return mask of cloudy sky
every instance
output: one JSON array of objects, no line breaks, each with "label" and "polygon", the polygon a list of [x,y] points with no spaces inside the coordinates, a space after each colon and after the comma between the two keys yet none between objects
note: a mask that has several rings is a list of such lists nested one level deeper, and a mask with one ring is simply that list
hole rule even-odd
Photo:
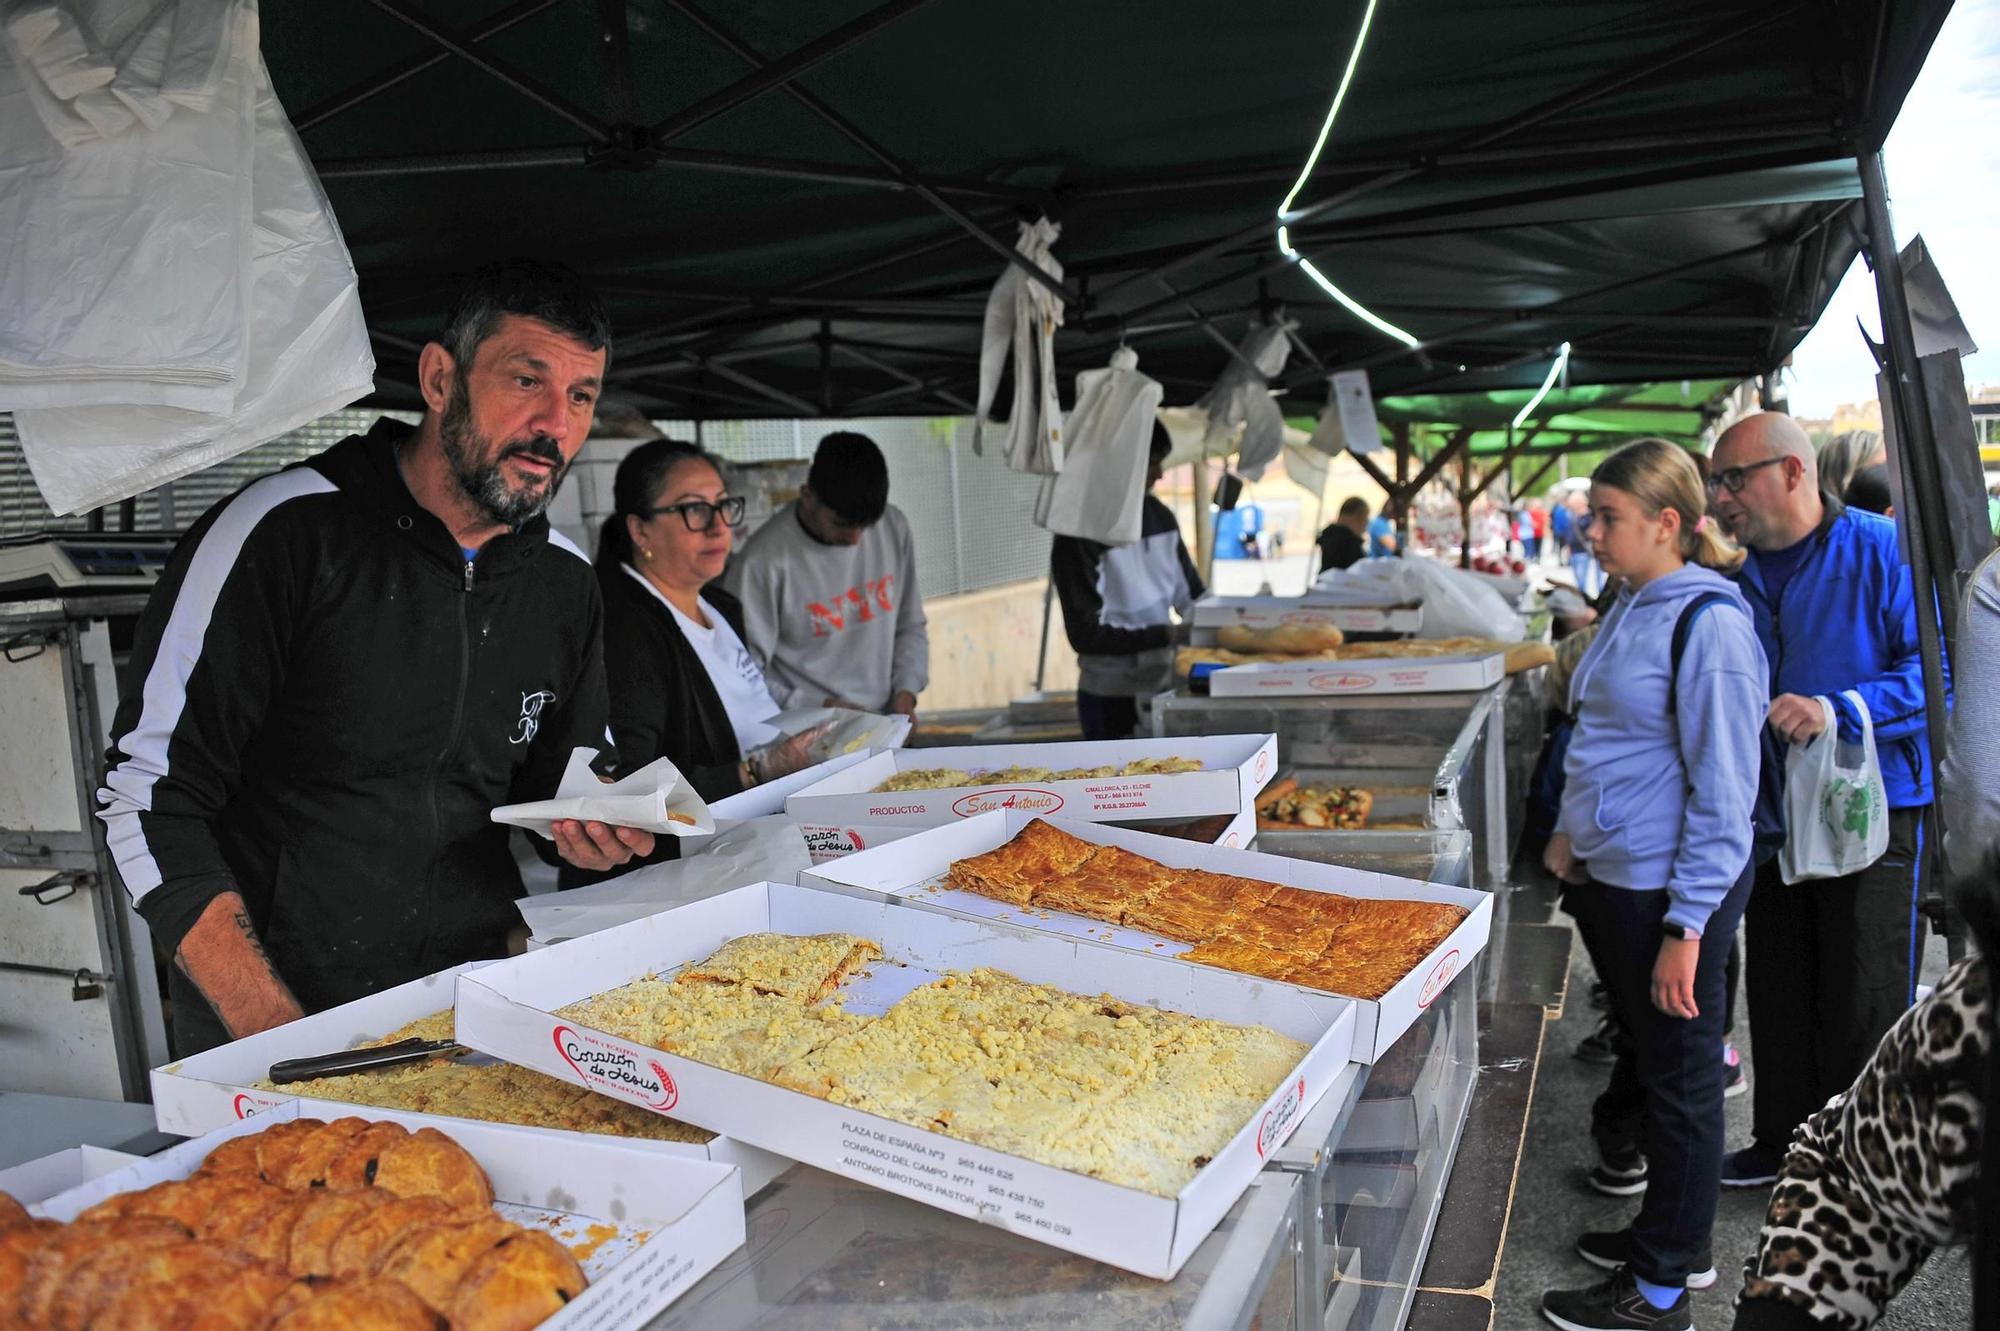
[{"label": "cloudy sky", "polygon": [[[1960,0],[1948,18],[1887,142],[1885,160],[1898,245],[1921,231],[1981,352],[1965,362],[1967,385],[2000,385],[2000,66],[2000,0]],[[1795,353],[1791,410],[1806,417],[1828,417],[1836,404],[1874,398],[1873,365],[1854,324],[1858,315],[1874,336],[1880,331],[1872,277],[1858,258],[1820,321]]]}]

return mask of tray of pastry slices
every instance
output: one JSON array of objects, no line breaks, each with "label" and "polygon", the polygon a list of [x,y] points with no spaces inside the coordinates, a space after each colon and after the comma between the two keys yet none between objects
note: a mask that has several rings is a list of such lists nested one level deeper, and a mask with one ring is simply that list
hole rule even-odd
[{"label": "tray of pastry slices", "polygon": [[564,1141],[502,1125],[462,1123],[443,1133],[418,1117],[370,1109],[329,1120],[292,1101],[28,1206],[0,1196],[0,1324],[35,1328],[252,1327],[297,1331],[319,1328],[628,1328],[642,1325],[744,1242],[743,1196],[732,1166],[663,1156],[645,1157],[584,1140]]}]

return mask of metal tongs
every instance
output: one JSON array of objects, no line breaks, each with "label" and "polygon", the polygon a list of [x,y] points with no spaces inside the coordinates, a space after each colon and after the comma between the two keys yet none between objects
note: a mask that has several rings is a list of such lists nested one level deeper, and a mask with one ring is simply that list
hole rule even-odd
[{"label": "metal tongs", "polygon": [[416,1061],[463,1047],[453,1040],[427,1040],[414,1037],[391,1044],[346,1050],[329,1054],[286,1060],[271,1064],[268,1077],[273,1083],[282,1084],[322,1077],[346,1075]]}]

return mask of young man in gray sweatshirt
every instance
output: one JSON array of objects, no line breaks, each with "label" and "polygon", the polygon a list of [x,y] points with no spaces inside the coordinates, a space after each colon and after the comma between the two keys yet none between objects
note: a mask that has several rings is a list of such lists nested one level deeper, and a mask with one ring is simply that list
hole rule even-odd
[{"label": "young man in gray sweatshirt", "polygon": [[772,694],[782,707],[842,706],[915,716],[917,698],[928,683],[929,647],[910,528],[904,515],[888,503],[889,476],[883,456],[873,440],[855,432],[836,432],[821,440],[799,499],[777,511],[746,543],[724,582],[742,602],[746,644],[763,669]]}]

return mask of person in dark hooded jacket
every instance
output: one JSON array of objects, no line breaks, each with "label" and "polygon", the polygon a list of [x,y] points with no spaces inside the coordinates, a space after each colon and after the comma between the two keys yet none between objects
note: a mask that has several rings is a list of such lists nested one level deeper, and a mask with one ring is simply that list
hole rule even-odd
[{"label": "person in dark hooded jacket", "polygon": [[[179,544],[140,620],[121,690],[99,814],[124,887],[168,954],[173,1049],[181,1057],[469,960],[504,955],[522,885],[494,806],[553,795],[573,747],[603,748],[606,712],[598,585],[587,559],[542,516],[588,433],[610,346],[604,307],[577,275],[554,265],[514,260],[478,272],[417,364],[426,410],[414,428],[388,419],[305,462],[250,484],[208,511]],[[553,826],[554,851],[571,865],[601,871],[653,850],[651,832],[564,821]]]}]

